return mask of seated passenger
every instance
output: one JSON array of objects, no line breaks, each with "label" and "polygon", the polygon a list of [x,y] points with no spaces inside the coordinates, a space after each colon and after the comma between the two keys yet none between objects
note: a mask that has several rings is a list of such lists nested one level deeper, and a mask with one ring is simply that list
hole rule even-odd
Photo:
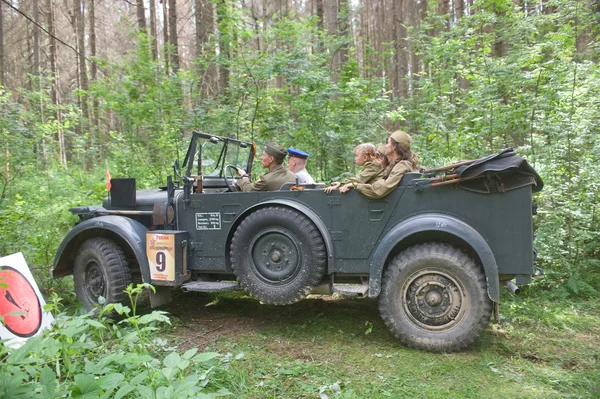
[{"label": "seated passenger", "polygon": [[416,155],[410,149],[412,141],[411,136],[403,131],[397,130],[388,137],[386,144],[386,154],[390,163],[385,173],[385,177],[370,184],[353,183],[340,188],[340,192],[344,193],[353,188],[361,192],[371,199],[383,198],[392,192],[398,185],[405,173],[412,172],[418,172],[420,169]]},{"label": "seated passenger", "polygon": [[386,155],[385,144],[380,144],[377,148],[376,154],[375,161],[379,162],[383,170],[385,171],[389,165],[389,163],[388,159]]},{"label": "seated passenger", "polygon": [[310,175],[306,169],[306,165],[307,159],[310,155],[303,151],[289,147],[287,151],[289,155],[288,162],[288,169],[295,173],[299,183],[304,184],[314,184],[315,182],[311,175]]},{"label": "seated passenger", "polygon": [[329,193],[341,186],[348,185],[352,185],[352,182],[357,183],[371,183],[383,177],[384,171],[380,165],[380,164],[374,161],[375,155],[375,146],[369,143],[359,144],[354,150],[355,156],[355,162],[357,166],[363,166],[363,169],[356,175],[345,180],[341,183],[337,182],[333,182],[331,186],[324,189],[325,192]]},{"label": "seated passenger", "polygon": [[237,183],[241,191],[275,191],[280,189],[284,183],[296,183],[296,175],[288,169],[283,166],[283,161],[287,153],[285,148],[274,142],[267,142],[264,147],[264,151],[261,157],[261,164],[270,171],[263,175],[256,182],[251,182],[249,177],[243,169],[238,168],[237,171],[242,178]]}]

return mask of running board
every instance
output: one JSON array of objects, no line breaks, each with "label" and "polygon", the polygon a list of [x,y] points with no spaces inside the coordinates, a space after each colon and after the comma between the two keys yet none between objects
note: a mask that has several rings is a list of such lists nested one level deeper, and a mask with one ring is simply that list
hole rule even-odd
[{"label": "running board", "polygon": [[210,293],[237,290],[241,289],[237,281],[193,281],[183,284],[181,287],[183,291],[188,292],[192,291],[199,292],[205,292]]},{"label": "running board", "polygon": [[333,284],[333,291],[339,293],[343,295],[352,296],[359,296],[363,297],[367,296],[368,288],[369,288],[368,284],[361,284],[363,285],[355,284]]}]

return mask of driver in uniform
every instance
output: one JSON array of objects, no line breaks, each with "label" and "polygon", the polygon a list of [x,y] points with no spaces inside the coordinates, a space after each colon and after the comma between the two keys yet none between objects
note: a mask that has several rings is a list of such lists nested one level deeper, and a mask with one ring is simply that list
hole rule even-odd
[{"label": "driver in uniform", "polygon": [[284,183],[296,183],[296,175],[291,171],[283,166],[283,161],[287,154],[286,149],[277,143],[271,142],[266,142],[261,159],[262,166],[270,170],[266,174],[262,175],[256,182],[251,182],[247,173],[243,169],[237,168],[237,174],[242,177],[237,183],[240,190],[245,192],[252,191],[278,191]]}]

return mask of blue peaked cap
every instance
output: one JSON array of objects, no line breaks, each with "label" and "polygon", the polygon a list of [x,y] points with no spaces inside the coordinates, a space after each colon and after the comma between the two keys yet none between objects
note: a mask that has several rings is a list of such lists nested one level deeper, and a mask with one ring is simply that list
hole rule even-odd
[{"label": "blue peaked cap", "polygon": [[309,156],[310,155],[305,152],[297,149],[292,148],[288,148],[287,151],[288,152],[290,156],[307,159]]}]

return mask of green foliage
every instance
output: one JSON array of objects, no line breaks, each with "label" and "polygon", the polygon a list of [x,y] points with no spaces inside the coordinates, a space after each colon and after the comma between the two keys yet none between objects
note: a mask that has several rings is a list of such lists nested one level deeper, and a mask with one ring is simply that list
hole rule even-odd
[{"label": "green foliage", "polygon": [[[146,36],[138,36],[138,49],[121,62],[98,60],[108,75],[94,83],[88,94],[99,104],[99,117],[109,120],[110,131],[98,132],[71,105],[62,106],[59,121],[49,98],[49,79],[34,79],[34,89],[19,91],[19,103],[8,93],[0,90],[0,235],[0,256],[23,250],[43,288],[52,288],[56,282],[46,281],[46,273],[61,237],[73,221],[66,211],[70,206],[98,204],[104,195],[104,170],[108,166],[113,177],[136,177],[138,188],[164,185],[173,160],[180,156],[187,140],[184,133],[193,129],[259,142],[271,139],[309,152],[308,170],[319,180],[328,181],[355,171],[351,151],[359,142],[382,142],[388,131],[399,126],[413,135],[415,150],[424,166],[432,167],[485,155],[512,146],[540,172],[546,187],[536,198],[540,208],[536,223],[540,265],[547,270],[547,279],[535,286],[545,290],[559,287],[568,295],[597,297],[600,287],[597,269],[600,250],[597,169],[600,153],[597,105],[600,100],[599,44],[590,39],[598,34],[596,10],[591,2],[558,0],[542,12],[526,14],[509,0],[495,0],[476,3],[471,11],[446,30],[446,20],[431,9],[419,28],[410,31],[410,41],[420,57],[421,69],[410,72],[410,98],[400,100],[391,96],[386,74],[393,56],[393,43],[385,43],[376,50],[365,41],[362,56],[375,61],[363,67],[349,37],[331,36],[319,29],[315,18],[295,19],[277,15],[267,24],[261,20],[258,27],[244,9],[229,1],[219,2],[219,36],[206,44],[193,69],[172,74],[151,57]],[[218,68],[226,68],[228,84],[222,97],[209,97],[205,89],[216,81]],[[348,60],[339,71],[331,71],[336,52],[349,43]],[[58,131],[64,133],[69,164],[59,162]],[[589,38],[586,48],[580,48],[583,37]],[[264,173],[257,164],[253,175]]]},{"label": "green foliage", "polygon": [[[37,337],[31,338],[20,348],[12,350],[0,346],[0,397],[21,398],[51,398],[67,396],[78,398],[212,398],[230,395],[223,375],[227,376],[230,362],[235,360],[231,354],[223,355],[212,352],[198,353],[197,347],[180,354],[156,333],[160,326],[170,321],[164,312],[157,311],[141,316],[135,315],[135,304],[131,309],[118,305],[109,305],[99,310],[98,318],[93,318],[91,313],[79,316],[69,316],[63,313],[57,315],[52,329]],[[127,292],[134,304],[145,285],[128,286]],[[55,311],[60,308],[60,300],[55,295],[49,308]],[[114,310],[123,318],[118,322],[105,316]]]},{"label": "green foliage", "polygon": [[540,264],[548,271],[545,283],[536,284],[547,289],[561,287],[567,294],[586,297],[599,297],[600,285],[596,270],[600,244],[598,233],[598,197],[597,169],[600,144],[596,110],[600,95],[598,63],[592,62],[598,44],[590,44],[588,54],[576,52],[576,37],[595,20],[593,9],[567,2],[557,2],[555,12],[528,16],[513,7],[511,1],[480,2],[476,12],[464,17],[449,32],[439,29],[439,16],[431,13],[419,32],[413,32],[413,40],[428,68],[416,81],[410,103],[406,108],[406,128],[415,138],[415,147],[425,166],[434,166],[462,159],[472,159],[509,147],[516,147],[519,154],[526,157],[539,172],[545,183],[545,188],[536,198],[540,214],[536,217],[537,237]]},{"label": "green foliage", "polygon": [[218,100],[201,101],[193,113],[193,125],[201,130],[254,141],[276,140],[285,146],[294,146],[305,149],[311,153],[313,175],[321,179],[328,179],[338,176],[352,166],[352,149],[356,144],[366,141],[378,142],[387,134],[379,127],[393,107],[388,96],[380,90],[381,83],[374,79],[361,79],[355,59],[345,65],[340,78],[337,82],[331,77],[329,52],[314,51],[317,46],[336,47],[335,39],[324,35],[316,29],[314,20],[296,21],[281,17],[270,29],[258,34],[238,31],[237,36],[244,38],[244,43],[261,42],[266,51],[258,51],[247,45],[236,48],[236,57],[230,60],[228,96]]}]

